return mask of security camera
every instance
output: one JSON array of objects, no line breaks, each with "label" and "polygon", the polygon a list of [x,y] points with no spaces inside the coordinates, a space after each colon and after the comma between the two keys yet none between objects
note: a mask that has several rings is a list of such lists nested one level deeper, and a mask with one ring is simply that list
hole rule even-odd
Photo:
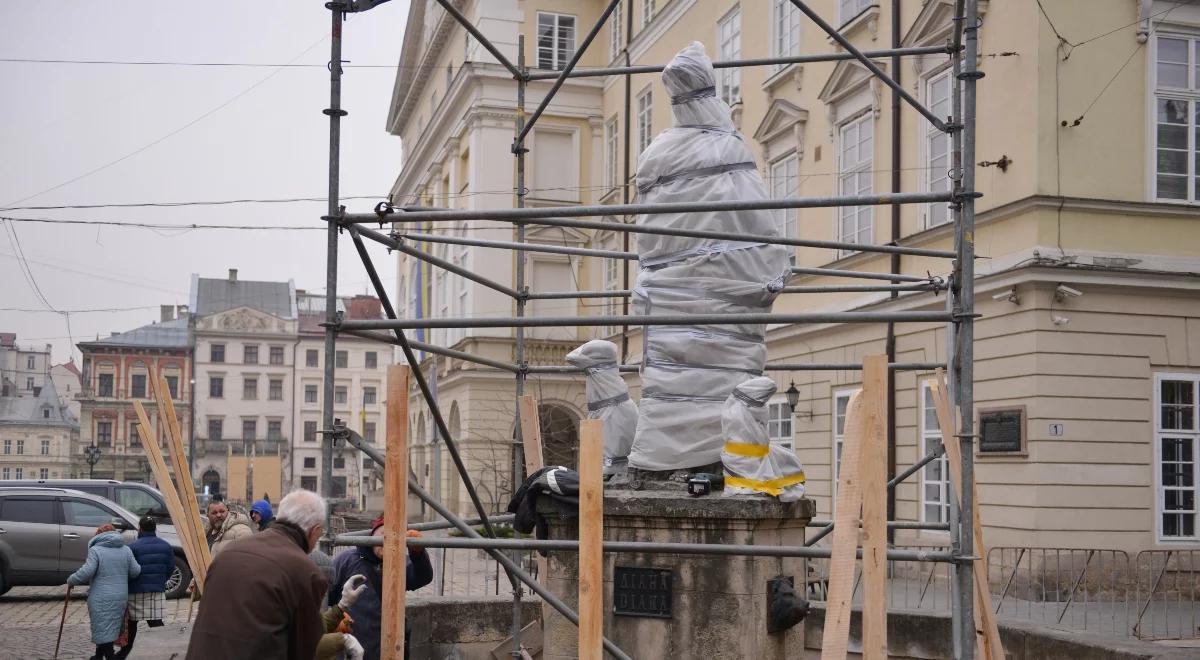
[{"label": "security camera", "polygon": [[1055,298],[1060,301],[1070,298],[1082,296],[1083,292],[1067,286],[1063,284],[1059,284],[1055,290]]},{"label": "security camera", "polygon": [[1011,288],[992,295],[992,299],[998,301],[1006,301],[1020,305],[1020,298],[1015,287],[1011,287]]}]

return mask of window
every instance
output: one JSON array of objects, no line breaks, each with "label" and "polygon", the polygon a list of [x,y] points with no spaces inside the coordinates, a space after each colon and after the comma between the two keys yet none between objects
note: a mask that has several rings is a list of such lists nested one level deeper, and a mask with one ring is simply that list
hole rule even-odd
[{"label": "window", "polygon": [[1200,149],[1200,143],[1195,134],[1200,127],[1196,114],[1200,109],[1200,76],[1194,74],[1200,60],[1200,47],[1197,40],[1179,37],[1160,36],[1156,40],[1156,87],[1155,96],[1156,118],[1155,199],[1195,202],[1200,198],[1200,186],[1197,182],[1198,171],[1196,159]]},{"label": "window", "polygon": [[304,430],[303,434],[305,442],[316,442],[317,422],[315,421],[304,421]]},{"label": "window", "polygon": [[335,368],[348,368],[348,352],[343,350],[339,351],[335,351]]},{"label": "window", "polygon": [[[718,23],[718,59],[727,61],[740,59],[741,31],[741,20],[740,7],[736,7]],[[721,99],[731,106],[740,101],[741,95],[741,71],[739,67],[729,67],[716,70],[718,87]]]},{"label": "window", "polygon": [[376,403],[376,387],[364,387],[363,392],[363,405]]},{"label": "window", "polygon": [[96,445],[100,447],[110,447],[112,444],[113,422],[109,421],[102,421],[96,423]]},{"label": "window", "polygon": [[222,440],[223,430],[223,419],[208,419],[208,440],[213,441],[218,441]]},{"label": "window", "polygon": [[[772,198],[779,199],[797,197],[799,181],[798,168],[798,156],[795,152],[771,164],[770,171],[770,188]],[[797,213],[795,209],[782,209],[778,211],[777,223],[780,236],[787,238],[796,238],[796,231]],[[789,248],[790,253],[794,256],[795,248]]]},{"label": "window", "polygon": [[1158,511],[1158,535],[1161,540],[1197,540],[1197,476],[1200,433],[1198,426],[1197,389],[1200,385],[1200,376],[1193,374],[1155,375],[1156,392],[1155,439],[1158,469],[1156,507]]},{"label": "window", "polygon": [[346,404],[348,401],[348,391],[346,386],[335,386],[335,404]]},{"label": "window", "polygon": [[50,408],[45,406],[42,410],[42,416],[45,420],[50,418]]},{"label": "window", "polygon": [[[943,453],[939,458],[925,466],[922,470],[921,499],[921,522],[949,522],[949,500],[950,492],[948,457]],[[926,456],[942,445],[942,436],[934,402],[933,392],[930,381],[922,381],[921,386],[920,435],[921,445],[920,456]]]},{"label": "window", "polygon": [[642,22],[643,28],[649,25],[653,20],[655,13],[655,0],[643,0],[642,9]]},{"label": "window", "polygon": [[[871,194],[873,187],[872,174],[873,144],[873,114],[869,112],[841,126],[839,132],[838,194],[845,196]],[[872,242],[872,206],[843,206],[838,209],[838,229],[837,236],[839,241],[859,244]],[[850,253],[844,251],[843,256]]]},{"label": "window", "polygon": [[132,447],[137,447],[141,446],[141,437],[138,431],[138,422],[130,422],[129,427],[128,444]]},{"label": "window", "polygon": [[131,376],[130,397],[140,399],[146,398],[146,374],[135,374]]},{"label": "window", "polygon": [[843,24],[854,18],[876,2],[878,0],[839,0],[838,6],[839,8],[839,22]]},{"label": "window", "polygon": [[610,59],[615,60],[620,54],[623,40],[624,24],[622,17],[623,2],[617,4],[608,21],[608,25],[610,34]]},{"label": "window", "polygon": [[40,455],[45,456],[50,455],[50,440],[40,440]]},{"label": "window", "polygon": [[27,357],[27,369],[35,369],[35,357],[31,355]]},{"label": "window", "polygon": [[[622,289],[624,260],[618,258],[604,257],[603,287],[604,291],[617,291]],[[604,313],[611,316],[620,315],[622,307],[622,298],[614,297],[604,298]],[[604,334],[609,335],[619,332],[616,326],[608,326],[601,329]]]},{"label": "window", "polygon": [[271,346],[269,349],[269,363],[272,365],[284,365],[284,348],[281,346]]},{"label": "window", "polygon": [[[789,0],[773,0],[772,31],[772,55],[776,57],[785,57],[799,55],[800,29],[800,10]],[[785,68],[788,64],[776,64],[776,71]]]},{"label": "window", "polygon": [[335,457],[333,460],[333,469],[345,469],[345,459],[342,457]]},{"label": "window", "polygon": [[24,440],[16,440],[16,455],[22,455],[25,453],[24,450],[25,443]]},{"label": "window", "polygon": [[315,457],[305,457],[303,460],[303,467],[307,469],[315,469],[316,465],[316,461]]},{"label": "window", "polygon": [[[54,510],[55,501],[51,499],[27,499],[5,498],[2,503],[3,510],[0,514],[5,521],[15,523],[31,523],[54,524],[55,518]],[[9,468],[5,467],[2,473],[4,479],[9,479]]]},{"label": "window", "polygon": [[242,420],[242,439],[245,441],[251,441],[255,440],[256,436],[257,423],[256,420]]},{"label": "window", "polygon": [[179,399],[179,394],[178,385],[180,377],[172,375],[168,375],[164,377],[166,378],[171,399]]},{"label": "window", "polygon": [[48,468],[39,468],[39,474],[38,479],[44,480],[49,478],[49,472]]},{"label": "window", "polygon": [[605,129],[605,157],[604,184],[606,191],[617,187],[618,183],[619,134],[617,118],[613,117],[606,122]]},{"label": "window", "polygon": [[301,488],[306,490],[317,491],[317,478],[314,476],[302,476],[301,479]]},{"label": "window", "polygon": [[767,403],[768,415],[767,429],[770,442],[784,446],[791,450],[794,446],[793,413],[786,400]]},{"label": "window", "polygon": [[100,525],[111,523],[114,517],[113,513],[102,508],[91,502],[79,500],[63,500],[64,525],[83,526],[95,528]]},{"label": "window", "polygon": [[378,368],[378,354],[374,351],[367,351],[364,355],[364,364],[365,368],[372,369]]},{"label": "window", "polygon": [[210,347],[210,361],[214,363],[221,363],[225,362],[225,344],[212,344]]},{"label": "window", "polygon": [[277,441],[282,439],[282,421],[268,421],[267,438],[269,440],[273,440]]},{"label": "window", "polygon": [[318,403],[318,389],[316,385],[306,385],[304,392],[304,403]]},{"label": "window", "polygon": [[363,431],[362,435],[365,441],[369,443],[375,443],[376,437],[376,424],[373,422],[365,422],[363,425]]},{"label": "window", "polygon": [[306,349],[306,367],[318,367],[319,363],[319,351],[315,349]]},{"label": "window", "polygon": [[244,350],[243,362],[246,364],[258,364],[258,345],[245,345]]},{"label": "window", "polygon": [[152,511],[164,509],[163,505],[149,493],[138,488],[128,487],[117,487],[116,492],[116,500],[118,504],[140,517]]},{"label": "window", "polygon": [[257,390],[257,377],[245,377],[243,383],[243,399],[250,400],[258,399]]},{"label": "window", "polygon": [[652,90],[648,87],[644,92],[637,97],[637,112],[636,116],[637,126],[637,148],[639,154],[645,150],[649,145],[652,139]]},{"label": "window", "polygon": [[31,377],[26,377],[26,389],[31,391],[34,387],[35,378]]},{"label": "window", "polygon": [[113,388],[114,378],[113,374],[99,374],[98,379],[98,397],[113,397]]},{"label": "window", "polygon": [[837,482],[839,477],[840,465],[848,406],[850,399],[858,390],[848,390],[835,393],[834,398],[833,443],[833,485],[830,492],[836,492]]},{"label": "window", "polygon": [[14,479],[20,480],[24,478],[23,467],[15,467],[14,470]]},{"label": "window", "polygon": [[[925,120],[925,140],[928,188],[929,192],[947,192],[951,191],[950,171],[950,159],[951,139],[949,134],[941,131]],[[926,105],[934,115],[940,118],[948,117],[951,113],[950,92],[950,71],[945,71],[928,79],[926,86]],[[950,204],[946,202],[929,203],[926,219],[926,227],[931,227],[946,223],[950,220]]]},{"label": "window", "polygon": [[210,398],[223,398],[223,377],[219,376],[211,376],[209,384],[209,394]]},{"label": "window", "polygon": [[9,439],[5,439],[3,442],[3,454],[8,455],[12,454],[12,441]]},{"label": "window", "polygon": [[571,16],[558,14],[538,12],[537,68],[543,69],[562,70],[574,52],[575,44],[575,18]]},{"label": "window", "polygon": [[283,381],[280,379],[269,379],[269,400],[283,400]]}]

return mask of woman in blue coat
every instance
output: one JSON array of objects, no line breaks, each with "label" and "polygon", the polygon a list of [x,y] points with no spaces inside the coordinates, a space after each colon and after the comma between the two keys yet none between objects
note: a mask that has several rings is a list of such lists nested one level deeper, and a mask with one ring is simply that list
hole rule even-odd
[{"label": "woman in blue coat", "polygon": [[141,569],[130,549],[126,547],[121,536],[110,523],[98,528],[95,537],[90,540],[87,558],[84,564],[68,578],[68,585],[75,586],[90,584],[87,601],[91,627],[92,641],[97,645],[94,660],[113,660],[115,656],[113,645],[120,633],[127,601],[128,579],[139,576]]}]

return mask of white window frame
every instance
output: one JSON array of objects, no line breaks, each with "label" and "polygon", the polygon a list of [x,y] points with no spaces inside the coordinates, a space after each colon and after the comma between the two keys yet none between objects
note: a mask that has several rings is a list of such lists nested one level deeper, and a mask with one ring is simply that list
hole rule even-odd
[{"label": "white window frame", "polygon": [[794,416],[786,397],[774,397],[767,402],[767,430],[770,443],[784,447],[790,450],[795,450],[795,431]]},{"label": "white window frame", "polygon": [[[789,0],[774,0],[771,15],[771,53],[773,57],[785,57],[800,55],[801,24],[800,17],[802,12]],[[784,63],[774,65],[775,72],[781,70],[791,65]]]},{"label": "white window frame", "polygon": [[[949,133],[941,131],[922,116],[923,134],[923,160],[926,166],[924,180],[926,192],[948,192],[953,188],[949,173],[951,167],[952,139]],[[923,83],[926,107],[933,111],[937,104],[934,100],[934,86],[942,82],[946,82],[946,94],[943,115],[949,115],[951,110],[952,84],[951,69],[945,68],[926,77]],[[949,202],[935,202],[925,205],[924,227],[930,228],[950,223],[952,219]],[[940,144],[943,150],[945,162],[943,167],[934,167],[933,157]],[[939,207],[945,215],[940,221],[935,221],[934,214]]]},{"label": "white window frame", "polygon": [[648,147],[652,140],[653,132],[652,112],[653,108],[653,90],[648,85],[636,98],[636,117],[639,159],[641,153]]},{"label": "white window frame", "polygon": [[[948,459],[944,451],[941,456],[920,470],[919,514],[921,522],[949,522],[949,510],[951,490]],[[932,380],[925,380],[920,382],[919,420],[920,448],[919,456],[924,457],[943,441],[941,431],[935,415],[931,429],[929,425],[930,412],[936,414],[933,405]],[[928,517],[926,506],[937,506],[940,517],[936,519]],[[928,486],[937,487],[937,497],[932,499],[927,497]],[[936,477],[940,469],[940,480]]]},{"label": "white window frame", "polygon": [[[855,393],[859,392],[861,388],[850,388],[834,391],[833,395],[831,413],[831,433],[832,437],[831,456],[831,484],[830,488],[831,498],[831,511],[833,511],[840,469],[840,457],[844,436],[845,426],[844,422],[848,412],[849,401]],[[839,412],[839,401],[844,399],[846,403],[843,410]],[[839,416],[841,421],[841,428],[839,428]]]},{"label": "white window frame", "polygon": [[[1194,542],[1200,540],[1200,506],[1197,480],[1200,479],[1200,412],[1200,373],[1164,373],[1154,374],[1153,413],[1155,504],[1154,508],[1156,540],[1161,543]],[[1162,385],[1163,381],[1184,381],[1192,384],[1192,423],[1190,429],[1162,429]],[[1176,487],[1168,489],[1163,483],[1162,441],[1167,439],[1179,439],[1190,440],[1192,459],[1192,483],[1190,487]],[[1163,517],[1165,513],[1165,495],[1167,490],[1191,490],[1193,494],[1193,534],[1189,536],[1165,536],[1163,532]],[[1173,510],[1186,515],[1187,510]]]},{"label": "white window frame", "polygon": [[[837,192],[838,196],[859,195],[868,195],[873,193],[874,180],[873,165],[875,144],[873,132],[874,126],[874,113],[868,110],[851,118],[838,126],[837,157],[838,169]],[[836,241],[863,244],[870,244],[874,242],[873,206],[845,206],[835,209],[835,237]],[[845,157],[844,143],[851,128],[855,129],[856,144],[861,145],[863,141],[861,137],[864,126],[871,132],[867,159],[857,157],[854,162],[846,162]],[[853,233],[844,231],[845,223],[853,219],[855,226]],[[867,219],[865,230],[859,225],[864,213]],[[851,250],[842,250],[840,256],[846,256],[855,252]],[[865,189],[861,184],[865,173],[867,185]],[[865,233],[866,242],[861,238]]]},{"label": "white window frame", "polygon": [[655,15],[655,0],[643,0],[642,9],[642,27],[645,28],[651,24]]},{"label": "white window frame", "polygon": [[877,4],[878,0],[838,0],[838,24],[843,25],[850,20],[854,18],[873,5]]},{"label": "white window frame", "polygon": [[[613,257],[603,257],[602,285],[604,291],[617,291],[622,289],[623,281],[623,269],[625,260]],[[615,297],[604,298],[604,314],[612,316],[621,314],[622,299]],[[617,332],[617,326],[608,326],[604,328],[604,335],[611,335]]]},{"label": "white window frame", "polygon": [[[726,61],[740,59],[741,55],[741,12],[740,5],[736,5],[717,22],[717,59]],[[718,93],[721,99],[731,106],[740,102],[742,92],[741,85],[741,69],[737,67],[729,67],[716,70]]]},{"label": "white window frame", "polygon": [[606,192],[615,189],[618,184],[619,170],[618,166],[619,148],[619,134],[618,119],[615,115],[607,121],[605,125],[605,178],[604,183]]},{"label": "white window frame", "polygon": [[49,478],[49,468],[39,468],[39,479],[44,480]]},{"label": "white window frame", "polygon": [[[1200,144],[1195,137],[1200,125],[1195,116],[1200,109],[1200,82],[1197,78],[1197,73],[1200,69],[1200,35],[1192,34],[1159,32],[1153,36],[1152,51],[1149,57],[1149,87],[1152,91],[1148,98],[1147,157],[1147,181],[1149,197],[1152,201],[1180,204],[1200,204],[1200,171],[1195,162],[1200,153]],[[1163,101],[1180,101],[1185,103],[1187,146],[1182,150],[1187,170],[1185,176],[1186,194],[1184,198],[1164,197],[1159,194],[1159,156],[1158,135],[1160,123],[1158,117],[1158,102]],[[1183,88],[1160,85],[1159,66],[1160,43],[1164,39],[1182,40],[1188,43],[1188,61],[1182,64],[1185,68],[1185,76],[1189,86]],[[1171,152],[1180,152],[1171,148]]]},{"label": "white window frame", "polygon": [[608,23],[610,30],[610,60],[616,60],[620,54],[623,43],[622,17],[622,13],[624,2],[618,2],[609,18]]},{"label": "white window frame", "polygon": [[[799,197],[799,156],[794,150],[786,155],[772,162],[769,171],[771,198],[776,199]],[[777,213],[777,224],[780,236],[787,238],[796,238],[798,234],[798,213],[796,209],[780,209]],[[795,248],[788,246],[791,261],[795,264]]]},{"label": "white window frame", "polygon": [[[467,316],[468,279],[456,276],[453,280],[453,299],[451,303],[453,307],[453,313],[456,318],[462,318]],[[453,251],[451,262],[464,270],[469,269],[469,259],[470,251],[468,245],[454,245],[449,248]],[[466,337],[466,329],[462,328],[450,329],[449,345],[453,345]],[[468,226],[466,222],[459,222],[456,228],[456,233],[459,238],[467,238]]]},{"label": "white window frame", "polygon": [[[538,11],[537,16],[537,28],[539,36],[535,42],[535,59],[538,69],[562,70],[575,51],[578,25],[578,17],[570,14]],[[540,33],[544,19],[549,20],[553,32],[548,54],[548,66],[543,66],[543,47],[540,42]],[[565,18],[571,19],[572,23],[568,46],[564,49],[560,41],[561,20]]]}]

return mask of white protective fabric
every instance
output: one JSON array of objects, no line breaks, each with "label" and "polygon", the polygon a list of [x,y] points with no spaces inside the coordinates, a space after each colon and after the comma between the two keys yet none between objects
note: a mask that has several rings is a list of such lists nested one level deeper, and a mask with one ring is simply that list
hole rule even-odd
[{"label": "white protective fabric", "polygon": [[777,496],[782,501],[789,502],[801,499],[805,491],[803,466],[793,450],[770,442],[767,428],[768,414],[766,404],[777,389],[773,380],[767,377],[756,377],[745,381],[736,387],[724,404],[722,412],[722,425],[726,443],[720,455],[725,473],[725,495],[762,494]]},{"label": "white protective fabric", "polygon": [[585,369],[586,378],[586,392],[589,419],[598,419],[604,422],[603,464],[606,475],[614,473],[625,467],[638,425],[638,413],[636,404],[630,399],[627,385],[620,375],[617,362],[618,350],[614,343],[603,340],[592,340],[580,346],[566,356],[566,361],[573,366]]},{"label": "white protective fabric", "polygon": [[[722,447],[721,406],[735,386],[750,376],[760,375],[766,359],[763,324],[645,327],[638,429],[630,457],[630,466],[647,470],[674,470],[717,463]],[[730,107],[716,96],[714,71],[701,43],[695,42],[677,54],[661,74],[672,100],[674,126],[660,133],[641,155],[636,179],[641,203],[659,203],[766,199],[768,195],[752,155],[730,120]],[[638,234],[637,247],[641,269],[632,295],[636,314],[767,313],[790,268],[787,248],[761,243]],[[730,232],[747,235],[779,236],[773,211],[753,211],[658,214],[638,216],[639,225]]]}]

